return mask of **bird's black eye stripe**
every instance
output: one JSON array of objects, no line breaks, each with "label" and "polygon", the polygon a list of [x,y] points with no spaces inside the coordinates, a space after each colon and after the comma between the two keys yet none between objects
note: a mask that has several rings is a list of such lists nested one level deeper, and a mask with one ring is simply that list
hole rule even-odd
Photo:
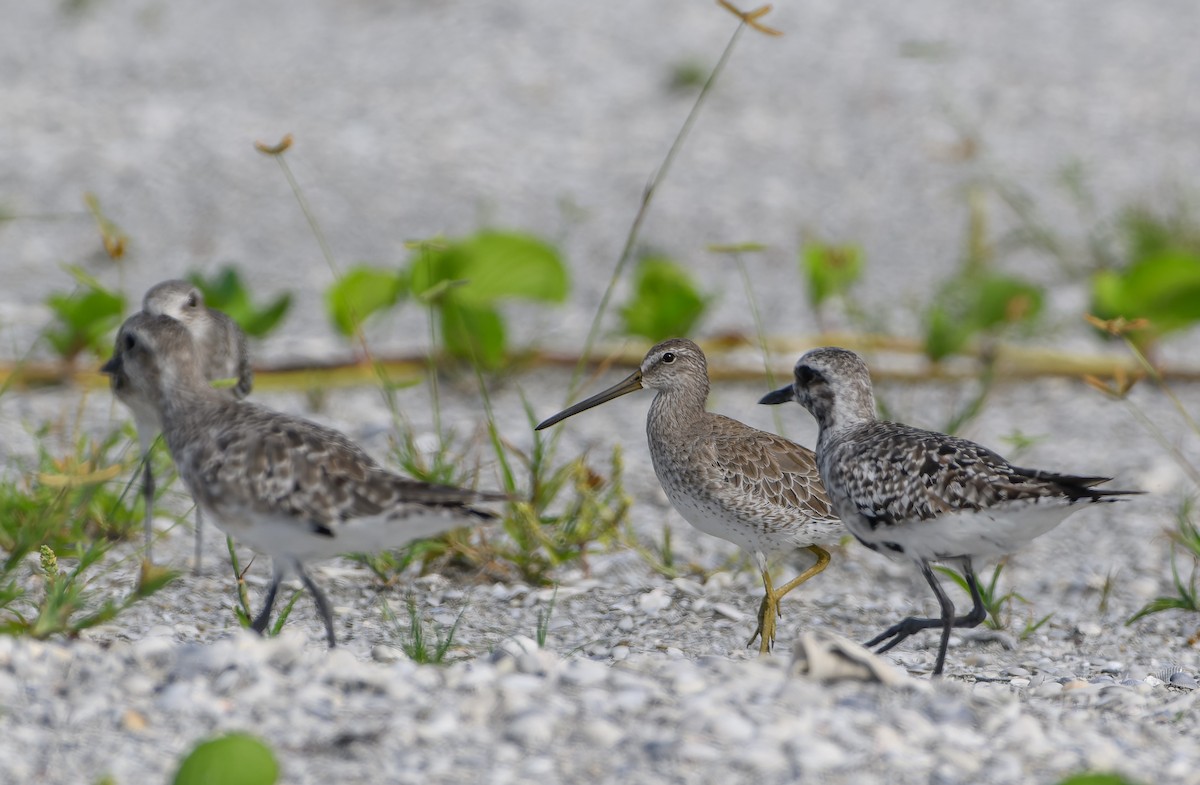
[{"label": "bird's black eye stripe", "polygon": [[662,362],[668,364],[672,363],[676,360],[676,355],[671,352],[666,352],[662,357]]}]

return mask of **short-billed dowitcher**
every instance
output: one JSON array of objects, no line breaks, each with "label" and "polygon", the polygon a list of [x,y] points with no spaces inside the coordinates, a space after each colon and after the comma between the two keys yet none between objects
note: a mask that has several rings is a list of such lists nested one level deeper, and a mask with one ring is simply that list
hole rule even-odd
[{"label": "short-billed dowitcher", "polygon": [[[692,525],[702,531],[734,543],[751,555],[762,576],[765,592],[758,614],[758,625],[747,646],[760,638],[760,651],[768,652],[774,641],[780,600],[792,589],[824,570],[830,557],[822,545],[835,544],[844,533],[821,486],[813,452],[790,441],[705,410],[710,385],[705,355],[694,342],[684,339],[670,339],[651,348],[636,371],[618,384],[570,407],[536,426],[540,430],[609,400],[645,388],[657,391],[647,416],[647,434],[654,470],[673,507]],[[816,564],[776,590],[768,570],[768,557],[777,551],[804,547],[816,557]]]},{"label": "short-billed dowitcher", "polygon": [[475,503],[506,500],[507,495],[427,484],[386,471],[343,434],[303,419],[230,398],[210,385],[201,366],[203,358],[188,330],[178,320],[142,313],[129,318],[118,333],[118,353],[103,367],[118,388],[126,388],[153,408],[178,471],[197,503],[233,538],[272,557],[273,578],[262,610],[251,625],[261,633],[268,624],[279,584],[294,569],[314,598],[331,648],[336,643],[331,610],[325,595],[304,570],[304,562],[345,553],[398,547],[411,541],[495,518],[494,513],[469,506]]},{"label": "short-billed dowitcher", "polygon": [[[877,419],[869,370],[855,352],[831,347],[809,351],[795,364],[793,384],[766,395],[760,403],[775,404],[795,400],[805,407],[819,423],[817,457],[821,476],[836,511],[852,534],[869,548],[894,558],[906,557],[915,561],[942,609],[940,619],[908,617],[865,644],[886,651],[917,631],[941,627],[942,635],[933,674],[942,674],[951,629],[975,627],[987,617],[972,562],[1015,551],[1083,507],[1138,492],[1098,490],[1093,487],[1111,479],[1105,477],[1073,476],[1015,467],[993,451],[968,440]],[[954,608],[929,566],[932,561],[958,562],[969,588],[973,606],[967,615],[955,617]]]}]

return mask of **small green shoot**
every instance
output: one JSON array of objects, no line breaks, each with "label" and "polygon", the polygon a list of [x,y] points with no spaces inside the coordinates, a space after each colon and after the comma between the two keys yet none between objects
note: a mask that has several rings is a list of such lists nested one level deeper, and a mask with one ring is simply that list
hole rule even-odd
[{"label": "small green shoot", "polygon": [[177,572],[149,565],[144,565],[138,584],[124,598],[99,600],[88,588],[87,573],[104,558],[112,544],[99,540],[84,549],[81,545],[68,555],[76,564],[71,570],[65,570],[60,567],[57,553],[47,545],[40,546],[39,553],[44,592],[40,601],[34,602],[11,576],[13,570],[6,565],[4,572],[7,582],[0,591],[0,633],[43,639],[58,635],[75,637],[82,631],[110,621],[139,601],[152,595],[177,577]]},{"label": "small green shoot", "polygon": [[434,642],[428,639],[424,621],[421,619],[415,598],[411,594],[406,597],[406,604],[409,623],[406,630],[399,622],[386,600],[381,598],[381,606],[384,619],[392,625],[397,635],[405,637],[400,647],[411,660],[420,664],[443,664],[453,643],[454,635],[466,609],[466,605],[460,610],[454,622],[448,630],[436,632]]},{"label": "small green shoot", "polygon": [[675,63],[671,66],[667,84],[668,90],[673,93],[691,93],[702,88],[708,77],[708,70],[705,64],[693,59],[686,59]]},{"label": "small green shoot", "polygon": [[[1200,573],[1200,529],[1197,525],[1194,507],[1194,500],[1188,499],[1180,507],[1176,514],[1176,530],[1171,533],[1172,544],[1171,559],[1172,580],[1175,591],[1175,596],[1161,596],[1152,600],[1128,619],[1126,623],[1130,624],[1145,616],[1169,610],[1181,610],[1200,613],[1200,596],[1197,589],[1197,580]],[[1180,574],[1179,559],[1181,554],[1187,555],[1192,561],[1189,578],[1185,581]]]},{"label": "small green shoot", "polygon": [[805,242],[800,249],[801,272],[807,284],[810,306],[819,311],[825,302],[831,298],[845,298],[853,286],[860,280],[864,264],[862,248],[856,245],[833,245],[814,240]]},{"label": "small green shoot", "polygon": [[925,324],[924,351],[930,359],[936,362],[963,351],[973,339],[995,337],[1002,333],[1016,329],[1030,330],[1042,310],[1044,296],[1041,287],[1017,277],[996,272],[992,265],[994,250],[988,238],[988,218],[983,191],[974,187],[968,194],[968,229],[959,272],[944,282],[935,295],[924,316]]},{"label": "small green shoot", "polygon": [[625,334],[644,337],[655,343],[671,337],[688,335],[707,308],[710,299],[701,294],[684,268],[665,257],[652,256],[642,258],[638,264],[634,294],[620,310]]},{"label": "small green shoot", "polygon": [[[626,519],[631,501],[620,482],[624,464],[619,447],[614,448],[607,478],[590,468],[585,456],[560,464],[553,462],[549,436],[535,431],[533,448],[527,452],[503,440],[495,430],[491,431],[492,445],[506,491],[527,500],[508,504],[498,532],[488,527],[455,530],[437,538],[417,541],[397,551],[354,556],[386,584],[393,583],[402,571],[418,563],[422,572],[436,567],[485,572],[501,580],[520,579],[533,584],[548,583],[552,569],[572,561],[583,561],[593,545],[615,545],[622,522]],[[453,454],[453,438],[441,442],[433,463],[399,454],[406,470],[423,480],[461,485],[473,485],[474,471],[463,471],[468,461],[436,457]],[[517,492],[517,476],[528,477],[530,490]],[[539,420],[526,401],[526,415],[530,428]],[[410,437],[404,437],[405,450],[414,449]],[[443,472],[431,471],[440,464]]]},{"label": "small green shoot", "polygon": [[1098,611],[1102,614],[1107,613],[1112,594],[1118,584],[1117,580],[1118,570],[1114,568],[1107,573],[1104,581],[1101,587],[1100,596],[1098,604]]},{"label": "small green shoot", "polygon": [[612,545],[616,540],[620,525],[626,518],[631,502],[622,485],[623,459],[619,445],[614,447],[607,478],[590,469],[584,456],[551,469],[546,463],[539,467],[536,446],[533,456],[514,453],[523,465],[540,473],[531,501],[512,503],[502,523],[512,545],[496,544],[498,554],[515,567],[522,579],[535,584],[548,582],[551,569],[572,561],[586,562],[587,551],[595,543]]},{"label": "small green shoot", "polygon": [[331,321],[338,332],[345,337],[353,336],[361,324],[374,313],[393,307],[407,289],[407,280],[403,274],[391,269],[358,266],[347,271],[325,294],[326,307]]},{"label": "small green shoot", "polygon": [[279,766],[274,754],[268,746],[256,738],[244,733],[231,733],[198,744],[182,761],[172,781],[173,785],[274,785],[279,779]]},{"label": "small green shoot", "polygon": [[1058,785],[1140,785],[1137,781],[1128,779],[1119,774],[1086,772],[1069,776],[1059,782]]},{"label": "small green shoot", "polygon": [[[240,564],[232,538],[227,536],[226,541],[231,566],[235,579],[237,603],[234,607],[234,612],[240,627],[244,629],[249,629],[253,618],[245,576],[254,562],[253,557],[243,570]],[[302,593],[302,590],[296,590],[287,601],[271,627],[266,632],[266,637],[275,637],[280,633]]]},{"label": "small green shoot", "polygon": [[[124,438],[119,429],[98,443],[83,435],[76,437],[72,453],[62,457],[52,456],[45,446],[48,427],[38,432],[41,446],[37,471],[21,480],[0,483],[0,550],[4,557],[0,567],[0,633],[44,638],[61,634],[72,638],[81,631],[109,621],[140,600],[149,597],[176,577],[176,572],[144,564],[136,586],[121,597],[102,597],[89,586],[93,573],[101,567],[113,544],[141,531],[141,512],[125,506],[125,499],[115,479],[129,467],[110,458],[110,450]],[[38,553],[41,578],[39,594],[21,577],[27,556]]]},{"label": "small green shoot", "polygon": [[440,434],[432,452],[423,450],[411,425],[404,421],[391,453],[404,473],[416,479],[433,484],[454,485],[469,484],[476,472],[469,456],[476,445],[477,439],[460,441],[452,430]]},{"label": "small green shoot", "polygon": [[1014,460],[1025,453],[1039,442],[1044,441],[1046,437],[1042,436],[1033,436],[1026,434],[1018,428],[1014,428],[1009,434],[1000,437],[1001,440],[1012,447],[1007,456],[1010,460]]},{"label": "small green shoot", "polygon": [[[987,616],[984,623],[991,630],[1007,630],[1011,623],[1013,600],[1029,606],[1029,601],[1013,589],[1003,594],[998,594],[998,580],[1007,561],[1001,560],[994,569],[990,578],[986,583],[980,582],[978,588]],[[1028,618],[1018,636],[1019,640],[1025,640],[1050,620],[1053,614],[1048,614],[1038,619]],[[948,577],[965,592],[969,593],[969,588],[965,577],[955,570],[941,565],[935,565],[934,569]]]},{"label": "small green shoot", "polygon": [[250,337],[262,338],[276,328],[291,307],[291,293],[281,294],[268,304],[260,306],[255,304],[237,269],[227,265],[208,279],[197,273],[190,274],[187,279],[201,290],[207,306],[223,312],[235,320]]},{"label": "small green shoot", "polygon": [[672,543],[672,531],[669,525],[664,523],[661,530],[661,538],[658,542],[648,545],[643,542],[631,528],[627,527],[622,540],[624,544],[636,551],[646,564],[657,573],[669,579],[680,577],[686,573],[678,566]]},{"label": "small green shoot", "polygon": [[548,633],[550,620],[553,614],[557,599],[558,587],[556,583],[549,602],[546,607],[540,608],[538,612],[535,639],[539,648],[545,649]]},{"label": "small green shoot", "polygon": [[128,236],[105,214],[100,205],[99,200],[94,194],[84,193],[84,199],[85,203],[94,220],[101,235],[102,243],[106,253],[111,259],[118,262],[124,258],[129,242]]}]

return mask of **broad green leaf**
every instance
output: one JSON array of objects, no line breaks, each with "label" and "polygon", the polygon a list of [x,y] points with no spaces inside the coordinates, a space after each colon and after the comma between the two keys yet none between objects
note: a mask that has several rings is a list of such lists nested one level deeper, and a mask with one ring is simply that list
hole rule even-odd
[{"label": "broad green leaf", "polygon": [[486,368],[495,368],[501,365],[505,357],[506,333],[502,317],[493,309],[486,306],[462,304],[449,299],[441,307],[442,317],[443,339],[447,350],[455,356],[470,360]]},{"label": "broad green leaf", "polygon": [[927,356],[936,361],[961,351],[973,337],[982,332],[990,332],[1010,326],[1031,323],[1041,312],[1044,297],[1041,288],[1017,278],[985,272],[971,272],[957,276],[946,283],[939,291],[926,313],[925,350]]},{"label": "broad green leaf", "polygon": [[262,337],[274,329],[289,309],[291,304],[291,295],[287,292],[275,298],[270,304],[260,307],[255,305],[236,268],[232,266],[225,266],[211,278],[205,278],[198,273],[188,274],[187,279],[201,290],[207,306],[226,313],[251,337]]},{"label": "broad green leaf", "polygon": [[278,781],[279,767],[273,752],[262,742],[248,734],[232,733],[200,744],[182,761],[173,781],[173,785],[273,785]]},{"label": "broad green leaf", "polygon": [[1171,331],[1187,327],[1200,320],[1200,259],[1185,251],[1170,250],[1155,256],[1141,260],[1122,271],[1105,270],[1095,274],[1092,283],[1092,312],[1104,319],[1122,317],[1133,319],[1144,317],[1150,320],[1151,327],[1147,337],[1156,337]]},{"label": "broad green leaf", "polygon": [[56,317],[57,324],[48,328],[45,333],[46,339],[61,357],[70,359],[84,351],[90,351],[99,356],[108,356],[111,347],[106,337],[118,326],[126,304],[122,295],[107,290],[94,281],[86,290],[69,295],[51,294],[46,301]]},{"label": "broad green leaf", "polygon": [[1119,774],[1109,773],[1080,773],[1068,777],[1060,781],[1058,785],[1137,785],[1134,781],[1127,779]]},{"label": "broad green leaf", "polygon": [[557,250],[535,237],[521,233],[492,231],[488,230],[458,241],[453,241],[440,250],[421,249],[411,263],[411,283],[414,294],[422,295],[443,282],[462,281],[446,295],[462,303],[478,305],[488,304],[502,298],[512,297],[551,302],[563,302],[568,292],[566,269]]},{"label": "broad green leaf", "polygon": [[977,282],[977,296],[973,310],[973,322],[980,329],[987,329],[996,326],[1033,320],[1040,314],[1044,297],[1040,288],[1019,279],[1002,276],[985,276]]},{"label": "broad green leaf", "polygon": [[349,270],[326,292],[325,297],[328,314],[336,329],[344,336],[350,336],[364,320],[377,311],[392,307],[397,303],[404,290],[404,277],[394,270],[361,266]]},{"label": "broad green leaf", "polygon": [[1124,215],[1120,224],[1124,236],[1129,262],[1122,270],[1101,270],[1093,276],[1091,311],[1104,320],[1120,317],[1128,319],[1146,318],[1151,323],[1149,328],[1131,335],[1137,342],[1149,342],[1168,332],[1190,326],[1200,320],[1200,231],[1184,212],[1163,218],[1144,209],[1132,209]]},{"label": "broad green leaf", "polygon": [[245,313],[240,321],[236,319],[247,335],[254,337],[262,337],[273,330],[287,313],[292,302],[292,297],[290,293],[284,293],[271,302],[271,304],[260,309],[253,309]]},{"label": "broad green leaf", "polygon": [[851,245],[834,246],[818,242],[810,242],[805,244],[801,250],[801,268],[807,282],[810,303],[815,307],[819,306],[831,296],[843,296],[861,276],[863,264],[861,247]]},{"label": "broad green leaf", "polygon": [[670,337],[688,335],[707,307],[708,299],[699,292],[684,269],[668,259],[648,256],[639,263],[634,296],[620,311],[627,333],[644,337],[652,341],[660,341]]},{"label": "broad green leaf", "polygon": [[946,310],[935,304],[926,314],[925,354],[932,360],[939,361],[961,350],[973,331],[947,314]]},{"label": "broad green leaf", "polygon": [[526,234],[488,230],[463,239],[418,245],[410,261],[409,278],[411,291],[418,299],[441,312],[444,342],[448,351],[459,357],[472,358],[487,367],[497,367],[505,356],[506,337],[503,319],[493,306],[499,299],[512,298],[557,302],[565,299],[568,289],[566,270],[557,251],[539,239]]}]

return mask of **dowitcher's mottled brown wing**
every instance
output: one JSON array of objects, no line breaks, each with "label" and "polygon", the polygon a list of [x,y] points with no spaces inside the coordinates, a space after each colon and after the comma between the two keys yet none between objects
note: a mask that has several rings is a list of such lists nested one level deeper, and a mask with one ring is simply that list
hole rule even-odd
[{"label": "dowitcher's mottled brown wing", "polygon": [[713,427],[697,448],[704,460],[697,462],[705,466],[711,490],[729,498],[741,500],[738,505],[753,505],[759,515],[767,514],[791,516],[799,514],[816,522],[833,522],[837,520],[824,487],[821,483],[815,455],[811,450],[776,435],[757,430],[731,419],[712,414],[710,421]]}]

